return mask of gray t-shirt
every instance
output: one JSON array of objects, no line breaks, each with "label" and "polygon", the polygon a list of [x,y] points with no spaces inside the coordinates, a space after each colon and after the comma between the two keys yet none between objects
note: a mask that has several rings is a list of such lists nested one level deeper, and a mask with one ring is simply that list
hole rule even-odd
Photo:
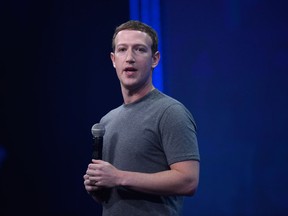
[{"label": "gray t-shirt", "polygon": [[[106,131],[104,136],[103,151],[103,159],[121,170],[148,173],[153,173],[171,169],[168,166],[177,162],[191,160],[200,160],[196,135],[196,126],[193,118],[190,112],[178,101],[155,89],[137,101],[130,104],[124,104],[111,111],[102,118],[100,122],[104,124]],[[132,216],[143,215],[156,216],[163,215],[167,216],[172,215],[180,215],[182,206],[183,196],[163,196],[153,195],[135,191],[124,187],[116,187],[106,191],[109,198],[103,204],[103,216],[134,215]]]}]

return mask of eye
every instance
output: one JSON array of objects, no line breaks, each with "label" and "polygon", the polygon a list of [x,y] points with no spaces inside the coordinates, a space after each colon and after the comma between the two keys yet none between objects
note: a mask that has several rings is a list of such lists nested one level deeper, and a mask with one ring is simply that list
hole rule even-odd
[{"label": "eye", "polygon": [[117,50],[117,52],[125,52],[126,50],[127,49],[123,47],[119,47]]},{"label": "eye", "polygon": [[146,49],[143,47],[137,47],[136,50],[137,52],[141,52],[142,53],[146,52]]}]

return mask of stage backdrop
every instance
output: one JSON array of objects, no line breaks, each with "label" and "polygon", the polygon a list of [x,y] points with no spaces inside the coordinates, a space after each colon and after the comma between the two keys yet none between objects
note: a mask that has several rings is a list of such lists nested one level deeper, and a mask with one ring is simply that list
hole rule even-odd
[{"label": "stage backdrop", "polygon": [[110,59],[111,45],[114,28],[121,23],[129,19],[129,1],[112,0],[89,1],[41,0],[10,0],[0,2],[1,30],[1,117],[1,149],[2,162],[0,168],[0,215],[59,215],[63,216],[82,215],[100,215],[100,208],[86,192],[83,183],[83,176],[92,157],[92,139],[91,128],[106,112],[122,103],[122,99],[119,83]]},{"label": "stage backdrop", "polygon": [[[201,158],[201,168],[199,189],[194,197],[186,198],[182,216],[199,215],[217,215],[221,216],[242,215],[246,216],[279,215],[287,215],[288,150],[286,134],[287,110],[288,56],[287,3],[283,1],[255,0],[184,1],[161,0],[160,9],[164,92],[174,97],[187,106],[194,116],[198,126],[198,135]],[[34,0],[11,0],[0,2],[1,34],[1,77],[0,81],[1,107],[0,166],[0,215],[48,215],[77,216],[100,215],[101,208],[85,193],[82,177],[90,160],[92,140],[90,129],[106,112],[122,103],[119,84],[110,60],[111,38],[115,27],[129,18],[129,1],[107,0],[94,1]]]},{"label": "stage backdrop", "polygon": [[164,88],[167,93],[183,102],[193,114],[198,124],[198,134],[201,157],[201,172],[199,189],[195,197],[186,199],[184,215],[215,215],[220,216],[243,215],[248,216],[279,215],[288,215],[287,195],[288,167],[287,123],[288,119],[288,21],[286,1],[257,0],[251,1],[230,0],[210,1],[162,1],[161,14],[162,19],[163,53],[162,58],[163,64]]}]

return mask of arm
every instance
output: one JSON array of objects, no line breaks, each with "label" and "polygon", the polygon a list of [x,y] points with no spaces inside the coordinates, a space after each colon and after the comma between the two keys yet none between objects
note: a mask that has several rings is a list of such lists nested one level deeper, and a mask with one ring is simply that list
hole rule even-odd
[{"label": "arm", "polygon": [[193,195],[196,191],[198,185],[199,173],[199,161],[185,161],[181,162],[175,163],[170,166],[170,170],[160,172],[151,174],[131,172],[126,172],[124,171],[120,172],[120,185],[129,187],[135,190],[148,193],[164,195]]},{"label": "arm", "polygon": [[144,173],[124,171],[117,169],[109,163],[104,161],[98,160],[93,160],[91,164],[89,164],[86,175],[89,176],[89,180],[92,184],[95,190],[100,187],[110,187],[121,186],[128,187],[136,191],[160,195],[193,195],[196,191],[198,185],[199,175],[199,162],[194,160],[188,161],[178,162],[171,165],[169,170],[156,173]]}]

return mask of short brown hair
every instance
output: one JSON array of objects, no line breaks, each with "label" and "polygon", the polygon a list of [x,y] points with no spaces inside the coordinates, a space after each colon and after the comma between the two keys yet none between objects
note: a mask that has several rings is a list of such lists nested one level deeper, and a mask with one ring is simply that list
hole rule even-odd
[{"label": "short brown hair", "polygon": [[115,39],[118,33],[123,30],[136,30],[141,31],[146,33],[151,37],[152,41],[151,50],[152,48],[152,54],[155,54],[158,50],[158,39],[157,32],[150,26],[142,22],[135,20],[131,20],[124,23],[117,27],[116,27],[112,40],[112,47],[113,53],[115,50]]}]

